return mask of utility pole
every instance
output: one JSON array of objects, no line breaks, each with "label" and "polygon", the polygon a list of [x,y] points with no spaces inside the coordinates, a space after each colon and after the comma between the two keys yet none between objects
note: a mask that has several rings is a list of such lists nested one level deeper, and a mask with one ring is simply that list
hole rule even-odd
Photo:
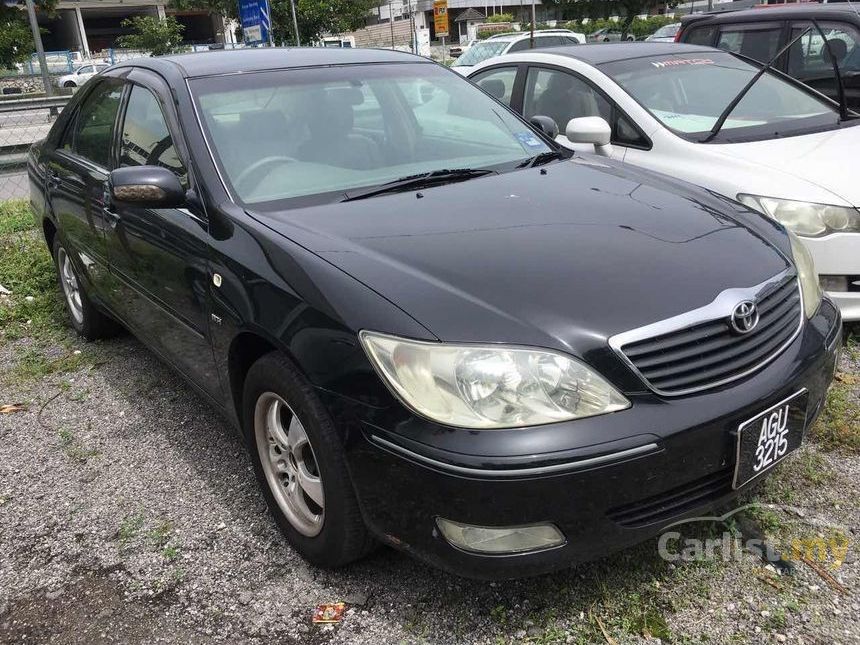
[{"label": "utility pole", "polygon": [[391,41],[391,47],[393,50],[395,46],[394,25],[394,21],[392,5],[392,1],[389,0],[388,4],[389,14],[390,33]]},{"label": "utility pole", "polygon": [[296,11],[295,0],[290,0],[291,11],[294,31],[296,42],[297,47],[301,45],[300,40]]},{"label": "utility pole", "polygon": [[532,0],[531,9],[531,19],[530,42],[530,48],[534,48],[535,44],[534,40],[534,36],[536,19],[536,15],[535,0]]},{"label": "utility pole", "polygon": [[26,0],[26,5],[31,29],[39,62],[41,75],[46,96],[53,96],[53,89],[48,72],[46,59],[39,29],[33,0]]}]

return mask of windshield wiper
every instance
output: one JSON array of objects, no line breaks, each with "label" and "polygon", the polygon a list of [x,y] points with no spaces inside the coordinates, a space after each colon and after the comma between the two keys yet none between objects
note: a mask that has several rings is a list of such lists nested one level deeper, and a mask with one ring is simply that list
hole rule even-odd
[{"label": "windshield wiper", "polygon": [[824,46],[831,60],[833,70],[837,86],[837,91],[839,107],[840,121],[846,121],[852,118],[856,118],[856,116],[849,116],[848,111],[847,100],[843,81],[837,61],[830,45],[830,41],[825,34],[817,20],[812,19],[812,23],[823,40]]},{"label": "windshield wiper", "polygon": [[555,150],[550,150],[529,158],[517,165],[517,168],[533,167],[541,165],[557,159],[567,159],[570,155],[566,153],[569,151]]},{"label": "windshield wiper", "polygon": [[347,192],[344,195],[343,202],[367,198],[383,194],[399,192],[463,181],[495,173],[495,171],[488,169],[475,169],[463,168],[461,169],[444,169],[407,176],[379,185]]},{"label": "windshield wiper", "polygon": [[772,66],[780,57],[805,35],[811,31],[813,27],[808,27],[777,52],[775,56],[756,73],[752,78],[738,93],[722,112],[708,135],[699,141],[701,143],[707,143],[715,138],[723,126],[729,116],[748,92],[755,84]]}]

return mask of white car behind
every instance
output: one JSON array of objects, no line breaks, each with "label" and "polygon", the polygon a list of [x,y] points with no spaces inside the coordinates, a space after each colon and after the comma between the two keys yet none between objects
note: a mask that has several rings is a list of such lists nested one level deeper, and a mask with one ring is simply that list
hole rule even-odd
[{"label": "white car behind", "polygon": [[473,66],[492,58],[506,54],[533,49],[565,46],[585,43],[585,35],[566,30],[542,30],[534,32],[534,47],[532,48],[530,32],[521,32],[497,35],[473,44],[455,60],[451,67],[455,71],[465,76],[469,74]]},{"label": "white car behind", "polygon": [[469,78],[528,117],[549,116],[560,126],[559,143],[580,151],[594,152],[698,184],[776,219],[801,237],[813,255],[823,289],[836,301],[846,321],[860,321],[860,182],[853,162],[860,147],[860,118],[853,114],[843,121],[833,101],[778,73],[765,73],[734,108],[716,135],[712,133],[721,114],[760,68],[729,53],[714,48],[680,44],[632,43],[573,47],[543,52],[532,51],[489,61],[475,68]]},{"label": "white car behind", "polygon": [[61,76],[57,80],[57,86],[63,88],[73,88],[82,86],[87,81],[99,72],[110,66],[106,64],[88,64],[78,67],[73,73]]}]

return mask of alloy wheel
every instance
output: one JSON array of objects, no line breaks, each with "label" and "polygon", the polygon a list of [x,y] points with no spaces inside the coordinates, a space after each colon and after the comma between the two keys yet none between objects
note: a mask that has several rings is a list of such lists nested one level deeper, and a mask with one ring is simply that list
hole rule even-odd
[{"label": "alloy wheel", "polygon": [[267,392],[259,396],[255,407],[254,424],[255,440],[261,465],[271,491],[279,507],[292,526],[300,533],[308,537],[315,537],[323,528],[325,502],[323,485],[316,458],[304,427],[296,414],[282,398],[273,392]]},{"label": "alloy wheel", "polygon": [[64,248],[60,247],[57,253],[57,257],[60,274],[61,286],[71,314],[77,324],[82,324],[84,318],[80,286],[69,257]]}]

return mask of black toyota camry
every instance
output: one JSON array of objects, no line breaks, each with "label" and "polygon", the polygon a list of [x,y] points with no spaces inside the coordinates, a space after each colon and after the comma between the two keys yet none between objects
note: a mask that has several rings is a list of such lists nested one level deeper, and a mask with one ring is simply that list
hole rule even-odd
[{"label": "black toyota camry", "polygon": [[822,405],[841,335],[839,312],[820,293],[808,253],[781,225],[698,188],[597,157],[570,156],[541,132],[455,73],[424,59],[387,50],[261,49],[142,59],[117,65],[88,82],[66,106],[46,140],[32,147],[29,162],[32,204],[54,258],[74,328],[90,340],[127,327],[229,418],[244,436],[266,501],[289,542],[311,563],[333,567],[359,558],[380,541],[464,576],[508,578],[551,570],[641,541],[675,520],[727,502],[797,448]]}]

